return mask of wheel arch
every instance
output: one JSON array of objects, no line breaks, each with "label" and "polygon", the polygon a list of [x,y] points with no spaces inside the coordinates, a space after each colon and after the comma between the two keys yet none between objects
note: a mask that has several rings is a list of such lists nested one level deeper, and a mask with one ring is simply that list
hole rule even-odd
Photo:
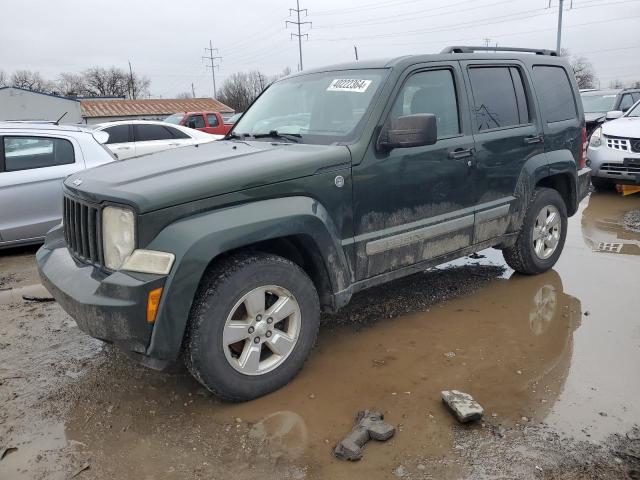
[{"label": "wheel arch", "polygon": [[171,360],[177,358],[185,331],[190,310],[203,276],[221,259],[242,251],[252,250],[280,255],[299,265],[310,277],[316,286],[323,308],[329,310],[337,308],[336,294],[347,292],[352,281],[351,270],[340,244],[340,237],[336,227],[325,208],[313,198],[299,196],[259,201],[207,212],[174,222],[163,229],[147,248],[175,253],[176,257],[173,269],[167,278],[151,340],[146,355]]}]

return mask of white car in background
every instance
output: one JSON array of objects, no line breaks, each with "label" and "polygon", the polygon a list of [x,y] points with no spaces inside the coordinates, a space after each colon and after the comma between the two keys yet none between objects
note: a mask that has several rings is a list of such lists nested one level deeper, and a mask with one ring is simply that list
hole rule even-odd
[{"label": "white car in background", "polygon": [[115,157],[101,144],[108,140],[106,134],[79,126],[60,125],[50,122],[0,122],[0,249],[18,245],[38,243],[42,241],[47,231],[60,222],[62,215],[62,181],[68,176],[78,171],[115,161]]},{"label": "white car in background", "polygon": [[592,169],[591,180],[594,187],[601,190],[612,188],[615,184],[640,185],[640,100],[623,114],[619,111],[609,113],[620,117],[607,122],[595,129],[590,138],[587,153],[588,166]]},{"label": "white car in background", "polygon": [[105,145],[121,160],[177,147],[201,144],[224,138],[220,135],[214,135],[178,125],[174,125],[161,121],[133,120],[129,121],[117,121],[90,126],[99,131],[104,131],[110,135]]}]

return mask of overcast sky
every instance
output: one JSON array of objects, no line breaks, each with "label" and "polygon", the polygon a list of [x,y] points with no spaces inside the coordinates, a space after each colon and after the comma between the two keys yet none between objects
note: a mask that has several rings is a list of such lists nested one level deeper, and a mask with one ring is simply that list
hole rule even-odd
[{"label": "overcast sky", "polygon": [[[212,90],[211,75],[201,58],[210,39],[222,58],[217,75],[218,86],[233,72],[258,69],[267,74],[274,74],[288,67],[295,71],[298,67],[298,41],[289,37],[294,28],[285,29],[285,21],[294,19],[287,10],[295,5],[295,0],[247,0],[225,1],[201,0],[34,0],[4,1],[0,18],[0,68],[7,72],[19,69],[38,70],[47,78],[55,78],[59,72],[77,72],[94,65],[128,68],[127,61],[131,60],[134,70],[151,78],[151,91],[154,96],[171,97],[190,90],[193,81],[197,96],[211,96]],[[437,52],[445,46],[457,44],[479,45],[489,38],[492,45],[555,48],[558,0],[553,0],[549,9],[547,0],[300,0],[301,7],[309,10],[304,20],[313,23],[302,27],[309,39],[303,41],[303,65],[305,69],[354,59],[354,45],[358,46],[360,59],[385,57],[415,53]],[[563,44],[571,53],[583,55],[592,62],[603,87],[616,78],[626,82],[640,79],[640,0],[565,0]]]}]

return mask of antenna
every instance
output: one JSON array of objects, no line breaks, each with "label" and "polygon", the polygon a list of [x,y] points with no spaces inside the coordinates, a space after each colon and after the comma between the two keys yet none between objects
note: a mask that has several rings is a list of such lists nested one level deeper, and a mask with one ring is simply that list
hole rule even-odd
[{"label": "antenna", "polygon": [[67,115],[68,112],[64,112],[54,123],[55,125],[59,125],[59,123],[62,119],[63,118]]}]

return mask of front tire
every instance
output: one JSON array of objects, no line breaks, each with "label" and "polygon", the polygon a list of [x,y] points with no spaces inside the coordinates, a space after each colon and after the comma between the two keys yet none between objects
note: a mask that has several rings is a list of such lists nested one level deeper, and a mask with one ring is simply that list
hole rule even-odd
[{"label": "front tire", "polygon": [[563,199],[557,191],[549,188],[536,188],[530,200],[525,217],[515,244],[511,247],[503,249],[503,255],[508,265],[517,272],[530,275],[541,273],[553,267],[561,254],[566,239],[567,223],[567,210]]},{"label": "front tire", "polygon": [[284,258],[275,255],[257,253],[230,257],[208,272],[202,282],[190,314],[185,356],[186,364],[193,376],[216,396],[228,401],[244,401],[257,398],[280,388],[292,380],[301,368],[314,346],[318,334],[320,311],[318,294],[312,281],[298,265]]}]

